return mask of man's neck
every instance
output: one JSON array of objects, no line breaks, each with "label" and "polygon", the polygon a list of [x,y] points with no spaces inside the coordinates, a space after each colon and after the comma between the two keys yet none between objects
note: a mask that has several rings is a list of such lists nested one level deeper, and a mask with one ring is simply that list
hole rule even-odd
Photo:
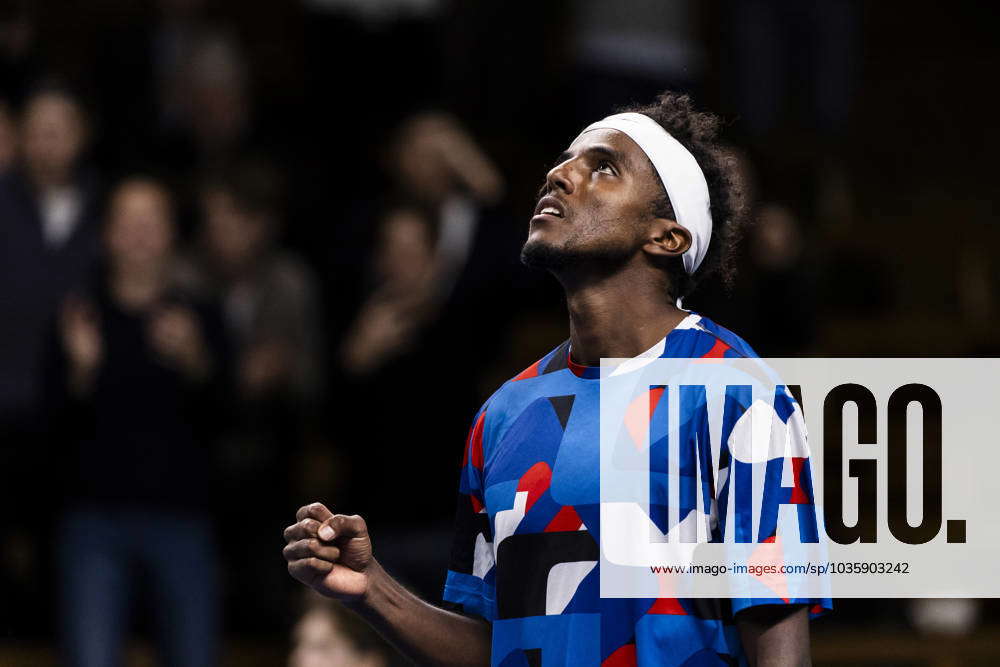
[{"label": "man's neck", "polygon": [[687,312],[676,307],[670,302],[666,287],[662,282],[650,279],[648,271],[627,267],[623,271],[591,281],[574,284],[564,280],[569,314],[572,357],[575,362],[587,365],[598,365],[601,358],[633,358],[652,347],[687,316]]}]

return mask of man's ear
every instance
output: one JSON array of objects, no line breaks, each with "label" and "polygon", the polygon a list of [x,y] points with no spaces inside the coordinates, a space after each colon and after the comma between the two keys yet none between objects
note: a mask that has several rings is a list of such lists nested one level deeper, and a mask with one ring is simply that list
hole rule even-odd
[{"label": "man's ear", "polygon": [[655,218],[650,225],[648,236],[643,248],[646,253],[654,257],[661,257],[668,258],[682,255],[690,248],[692,240],[690,232],[674,220],[663,218]]}]

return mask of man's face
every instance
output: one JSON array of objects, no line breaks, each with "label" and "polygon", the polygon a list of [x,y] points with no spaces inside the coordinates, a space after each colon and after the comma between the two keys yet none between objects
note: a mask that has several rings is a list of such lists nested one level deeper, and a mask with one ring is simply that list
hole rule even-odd
[{"label": "man's face", "polygon": [[623,264],[637,253],[646,242],[647,223],[653,220],[652,204],[660,195],[662,190],[644,153],[628,136],[615,130],[593,130],[578,137],[560,157],[546,178],[546,185],[530,222],[528,238],[522,252],[522,260],[528,265],[555,270],[569,267],[582,268],[588,265],[609,268]]},{"label": "man's face", "polygon": [[22,140],[25,160],[34,177],[44,182],[59,182],[67,179],[83,147],[84,131],[79,111],[73,100],[56,93],[46,93],[34,99],[27,108],[24,119]]},{"label": "man's face", "polygon": [[136,180],[121,185],[111,198],[108,224],[106,230],[106,245],[112,262],[115,266],[129,270],[141,270],[162,265],[169,257],[172,247],[174,232],[169,200],[160,186],[146,181]]},{"label": "man's face", "polygon": [[226,273],[239,273],[253,262],[267,242],[267,222],[259,215],[255,215],[244,210],[228,192],[220,190],[212,190],[203,194],[202,207],[204,218],[204,240],[213,261]]}]

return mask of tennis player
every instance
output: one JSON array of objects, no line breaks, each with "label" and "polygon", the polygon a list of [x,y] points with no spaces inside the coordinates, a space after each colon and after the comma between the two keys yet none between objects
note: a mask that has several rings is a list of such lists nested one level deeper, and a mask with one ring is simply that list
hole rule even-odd
[{"label": "tennis player", "polygon": [[[550,271],[564,287],[569,311],[569,339],[496,390],[474,418],[463,461],[452,556],[443,596],[447,609],[423,601],[400,585],[378,564],[364,518],[334,513],[319,502],[303,507],[285,533],[285,556],[291,576],[327,596],[337,598],[366,619],[404,654],[422,665],[558,666],[810,665],[808,620],[831,604],[815,599],[601,599],[599,592],[599,361],[605,357],[756,357],[746,341],[706,317],[679,307],[696,283],[714,273],[731,279],[733,246],[746,214],[738,168],[717,141],[718,118],[695,109],[687,96],[665,93],[653,104],[612,115],[583,129],[547,174],[522,253],[523,263]],[[812,503],[811,489],[793,489],[790,502]]]}]

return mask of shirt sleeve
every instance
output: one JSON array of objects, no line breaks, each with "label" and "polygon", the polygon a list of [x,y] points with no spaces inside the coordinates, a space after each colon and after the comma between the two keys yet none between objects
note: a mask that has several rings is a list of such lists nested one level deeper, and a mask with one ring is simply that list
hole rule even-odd
[{"label": "shirt sleeve", "polygon": [[[773,572],[758,576],[743,575],[740,588],[746,595],[732,598],[733,615],[752,606],[783,604],[806,605],[812,618],[832,610],[832,601],[828,595],[818,596],[797,594],[803,590],[816,591],[817,575],[827,580],[819,582],[822,590],[829,591],[828,576],[794,571],[817,561],[816,555],[826,551],[822,547],[823,536],[818,529],[807,434],[801,407],[786,387],[778,385],[772,406],[754,404],[747,412],[751,418],[769,420],[770,428],[734,430],[732,438],[744,438],[745,442],[729,442],[734,455],[733,466],[736,475],[742,474],[740,468],[754,468],[747,477],[760,475],[764,478],[763,497],[759,499],[760,523],[757,535],[753,536],[757,546],[752,553],[748,565],[776,568]],[[768,451],[766,461],[740,461],[741,452]],[[762,431],[769,442],[763,443],[749,441],[759,437]],[[789,566],[786,573],[781,572],[783,566]],[[782,515],[790,520],[781,520]]]},{"label": "shirt sleeve", "polygon": [[485,405],[476,416],[467,439],[461,468],[454,535],[449,566],[447,573],[443,596],[443,600],[457,606],[465,613],[478,615],[489,621],[496,619],[495,570],[495,556],[493,548],[493,533],[484,499],[483,476],[484,457],[483,452],[483,436],[486,411]]}]

